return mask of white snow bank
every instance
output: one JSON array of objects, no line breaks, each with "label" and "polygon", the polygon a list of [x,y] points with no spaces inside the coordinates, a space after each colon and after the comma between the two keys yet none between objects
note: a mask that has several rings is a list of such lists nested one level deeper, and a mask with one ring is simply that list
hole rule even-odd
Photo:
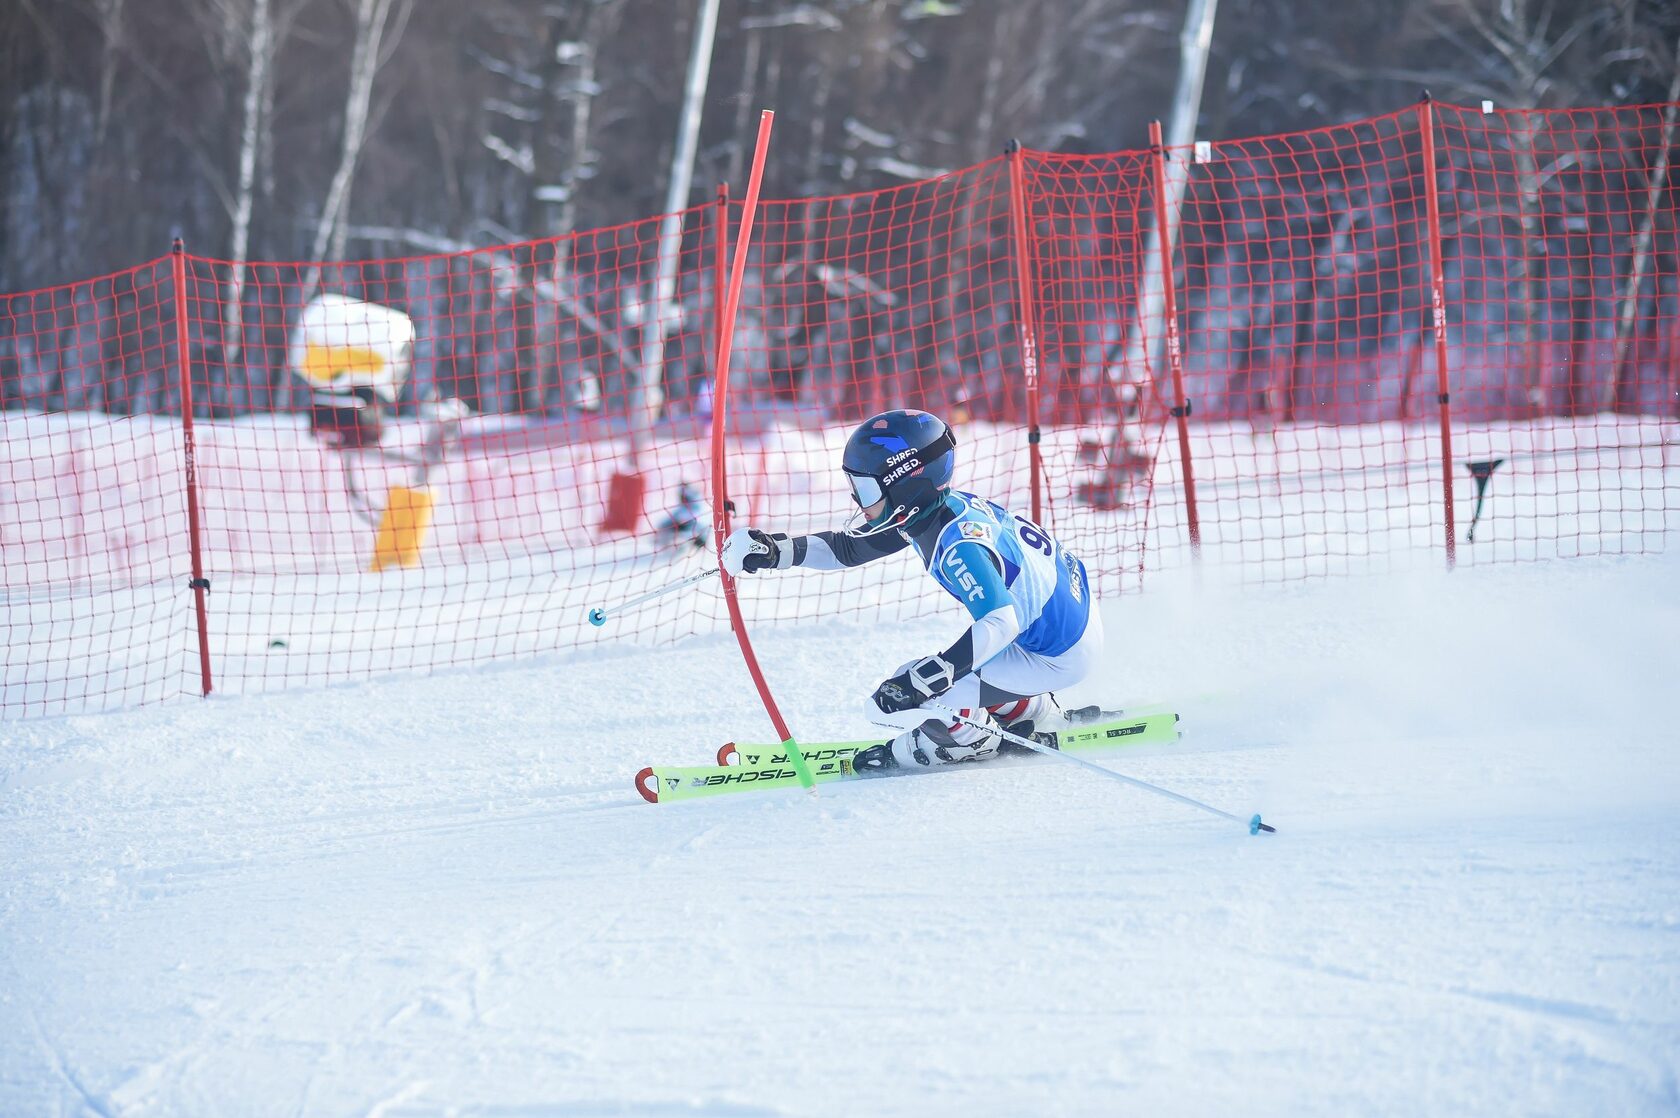
[{"label": "white snow bank", "polygon": [[[1237,812],[1262,809],[1280,832],[1267,838],[1050,761],[788,793],[650,808],[630,786],[644,762],[704,762],[720,741],[770,732],[728,636],[703,636],[659,652],[614,647],[412,678],[0,726],[0,1114],[831,1115],[1212,1113],[1361,1115],[1670,1114],[1680,1107],[1680,777],[1671,722],[1679,563],[1646,557],[1254,590],[1175,577],[1105,608],[1111,647],[1100,677],[1066,698],[1168,704],[1184,714],[1185,741],[1108,759],[1128,773]],[[888,667],[949,638],[957,617],[876,628],[845,624],[761,633],[756,645],[796,731],[808,739],[858,733],[857,700]]]}]

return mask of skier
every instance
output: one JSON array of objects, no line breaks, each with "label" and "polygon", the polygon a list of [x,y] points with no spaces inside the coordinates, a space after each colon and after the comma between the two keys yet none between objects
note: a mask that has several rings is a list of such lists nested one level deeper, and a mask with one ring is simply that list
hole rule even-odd
[{"label": "skier", "polygon": [[684,482],[679,487],[677,505],[665,513],[656,526],[656,539],[662,546],[685,543],[697,550],[704,550],[710,544],[711,534],[702,493],[699,486],[691,482]]},{"label": "skier", "polygon": [[[956,447],[950,428],[933,414],[893,409],[866,420],[847,440],[841,465],[864,521],[854,529],[793,537],[746,526],[729,534],[720,557],[731,576],[797,567],[826,570],[854,567],[914,547],[934,581],[966,607],[973,623],[950,647],[903,665],[875,689],[870,701],[884,714],[913,710],[934,701],[988,727],[980,729],[935,713],[913,729],[856,755],[853,763],[858,772],[880,774],[900,769],[989,759],[1001,751],[997,727],[1053,745],[1055,732],[1071,722],[1049,692],[1077,683],[1088,674],[1103,649],[1100,614],[1093,608],[1085,566],[1036,523],[978,495],[951,489]],[[1097,711],[1068,712],[1083,720]]]}]

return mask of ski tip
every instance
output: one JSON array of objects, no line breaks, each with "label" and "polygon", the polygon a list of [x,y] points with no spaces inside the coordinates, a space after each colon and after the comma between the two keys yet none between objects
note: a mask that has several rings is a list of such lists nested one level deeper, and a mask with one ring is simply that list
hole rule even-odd
[{"label": "ski tip", "polygon": [[716,759],[718,766],[726,766],[734,763],[737,756],[737,749],[734,742],[727,742],[717,749]]},{"label": "ski tip", "polygon": [[654,776],[652,767],[648,766],[639,771],[636,776],[635,781],[637,790],[646,801],[653,804],[658,804],[658,783]]},{"label": "ski tip", "polygon": [[1269,833],[1276,833],[1275,828],[1263,822],[1260,814],[1256,813],[1249,822],[1249,834],[1256,835],[1262,832]]},{"label": "ski tip", "polygon": [[606,612],[600,607],[594,607],[589,610],[587,615],[589,623],[594,626],[599,627],[604,626],[606,619]]}]

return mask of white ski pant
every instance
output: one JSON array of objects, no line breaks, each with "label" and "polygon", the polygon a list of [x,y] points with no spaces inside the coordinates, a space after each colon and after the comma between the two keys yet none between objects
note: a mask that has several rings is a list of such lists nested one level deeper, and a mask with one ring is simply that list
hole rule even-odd
[{"label": "white ski pant", "polygon": [[[1104,650],[1104,634],[1100,614],[1093,601],[1085,631],[1072,647],[1054,657],[1033,653],[1011,644],[974,671],[957,680],[953,687],[932,701],[960,711],[970,712],[1020,699],[1027,699],[1076,684],[1090,673]],[[929,711],[929,721],[937,721],[946,733],[934,732],[937,738],[947,737],[959,745],[984,737],[983,733],[965,725],[949,725],[944,715],[936,711]]]},{"label": "white ski pant", "polygon": [[1028,698],[1073,685],[1083,680],[1095,666],[1103,651],[1104,635],[1100,614],[1093,601],[1084,633],[1071,648],[1053,657],[1026,651],[1012,643],[977,669],[956,682],[940,699],[943,705],[966,709],[997,704],[1009,698]]}]

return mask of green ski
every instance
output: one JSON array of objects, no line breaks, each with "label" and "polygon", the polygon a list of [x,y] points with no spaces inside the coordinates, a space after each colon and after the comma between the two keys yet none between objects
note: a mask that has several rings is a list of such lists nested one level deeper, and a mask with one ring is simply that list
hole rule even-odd
[{"label": "green ski", "polygon": [[[688,767],[648,766],[636,775],[636,789],[649,803],[669,803],[757,789],[798,786],[797,775],[781,745],[727,745],[719,751],[720,758],[732,758],[738,763]],[[1121,747],[1177,741],[1177,714],[1165,713],[1129,719],[1123,718],[1067,728],[1058,734],[1058,748],[1071,754],[1088,755]],[[852,770],[851,759],[857,751],[879,743],[880,739],[852,742],[814,744],[803,747],[803,756],[818,784],[861,778]]]}]

